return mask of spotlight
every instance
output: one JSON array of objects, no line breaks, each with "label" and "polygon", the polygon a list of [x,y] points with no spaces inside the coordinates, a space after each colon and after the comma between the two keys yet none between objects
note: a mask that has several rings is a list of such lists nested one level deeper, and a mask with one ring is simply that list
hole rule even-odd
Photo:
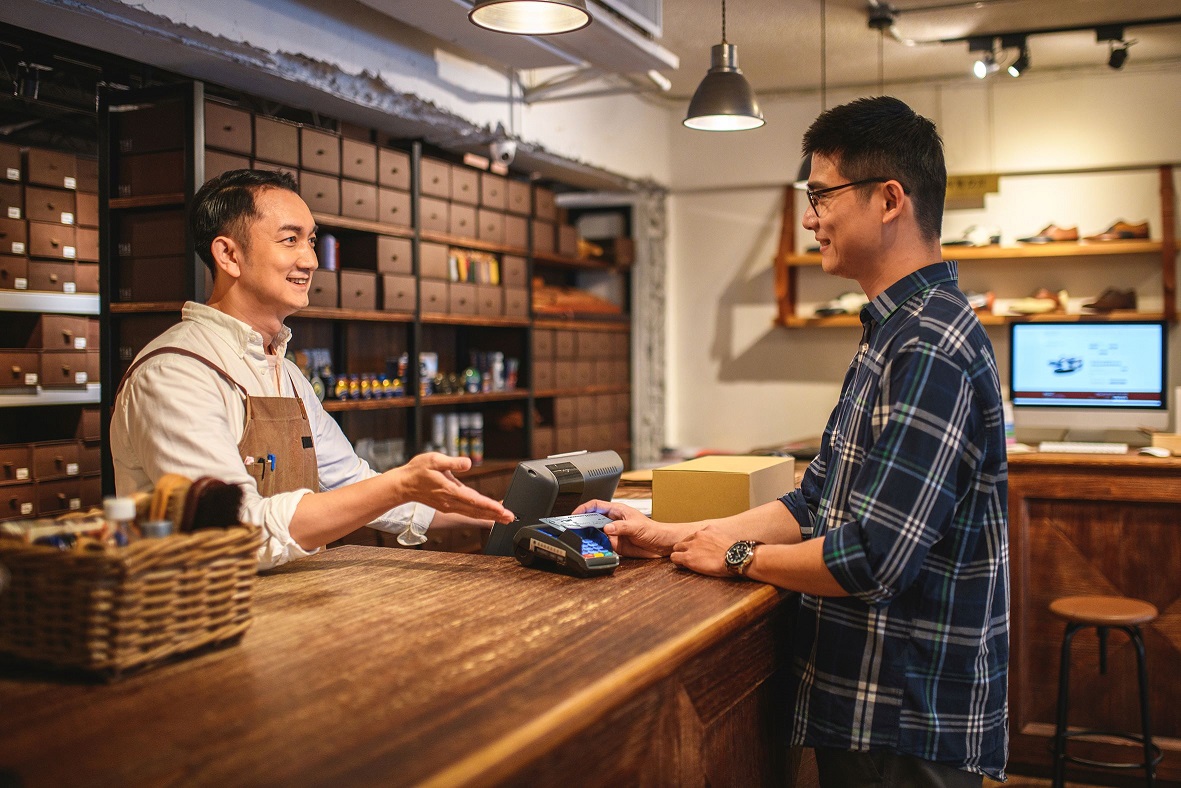
[{"label": "spotlight", "polygon": [[999,70],[999,65],[996,61],[992,52],[986,52],[978,59],[975,62],[972,69],[974,76],[979,79],[983,79]]},{"label": "spotlight", "polygon": [[1029,67],[1030,62],[1028,48],[1023,46],[1016,60],[1008,66],[1007,70],[1010,76],[1015,78],[1021,76]]},{"label": "spotlight", "polygon": [[37,99],[39,95],[40,76],[42,72],[51,71],[51,67],[31,62],[21,61],[17,65],[16,77],[13,84],[13,95],[19,97],[30,99]]},{"label": "spotlight", "polygon": [[1128,48],[1131,42],[1119,42],[1119,46],[1113,41],[1110,46],[1110,52],[1108,62],[1109,67],[1116,70],[1122,69],[1128,57]]}]

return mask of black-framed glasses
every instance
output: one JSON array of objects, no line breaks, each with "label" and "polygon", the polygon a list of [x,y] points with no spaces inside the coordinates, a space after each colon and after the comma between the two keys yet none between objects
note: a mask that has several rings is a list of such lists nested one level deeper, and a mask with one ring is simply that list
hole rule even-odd
[{"label": "black-framed glasses", "polygon": [[[884,183],[896,179],[888,178],[879,177],[865,179],[816,190],[809,189],[805,192],[815,214],[819,217],[820,209],[819,210],[820,202],[819,198],[844,189],[874,183]],[[907,191],[906,187],[902,186],[905,193]]]}]

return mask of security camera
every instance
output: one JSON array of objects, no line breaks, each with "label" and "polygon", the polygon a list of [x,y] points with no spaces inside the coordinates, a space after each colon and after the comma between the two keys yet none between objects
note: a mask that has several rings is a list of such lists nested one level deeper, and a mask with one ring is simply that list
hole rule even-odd
[{"label": "security camera", "polygon": [[517,143],[513,140],[506,139],[493,141],[490,146],[490,150],[493,161],[506,165],[511,164],[515,157],[517,150]]}]

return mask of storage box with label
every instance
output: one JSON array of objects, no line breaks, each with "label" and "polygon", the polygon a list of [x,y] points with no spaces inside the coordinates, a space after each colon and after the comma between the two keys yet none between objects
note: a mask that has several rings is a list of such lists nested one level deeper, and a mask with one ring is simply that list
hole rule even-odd
[{"label": "storage box with label", "polygon": [[707,456],[655,469],[653,473],[653,519],[663,522],[689,522],[731,516],[775,500],[794,488],[794,459],[789,457],[743,456]]}]

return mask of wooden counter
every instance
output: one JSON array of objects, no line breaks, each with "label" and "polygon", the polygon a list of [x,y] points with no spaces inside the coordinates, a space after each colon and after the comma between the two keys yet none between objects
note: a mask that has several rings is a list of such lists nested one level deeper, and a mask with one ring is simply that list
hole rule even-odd
[{"label": "wooden counter", "polygon": [[[1025,773],[1047,770],[1050,762],[1048,744],[1054,731],[1059,657],[1065,623],[1049,614],[1048,604],[1060,596],[1088,594],[1128,595],[1150,601],[1162,616],[1143,628],[1152,697],[1151,711],[1154,737],[1165,753],[1157,775],[1164,780],[1181,780],[1181,583],[1181,458],[1089,455],[1031,454],[1009,456],[1012,646],[1010,663],[1011,767]],[[1108,640],[1108,675],[1099,675],[1097,638],[1092,629],[1075,637],[1071,667],[1071,726],[1140,732],[1134,650],[1125,635],[1114,631]],[[1138,747],[1114,745],[1090,750],[1100,760],[1137,761],[1143,756]],[[1106,784],[1112,784],[1112,772],[1090,772]],[[1074,765],[1067,777],[1079,780],[1087,771]],[[1087,756],[1087,747],[1077,742],[1071,752]]]},{"label": "wooden counter", "polygon": [[599,784],[724,785],[788,784],[784,729],[788,713],[776,667],[783,664],[792,598],[767,585],[697,576],[662,561],[626,561],[612,577],[581,580],[521,567],[511,558],[349,546],[288,565],[260,578],[255,594],[255,623],[239,645],[136,674],[110,686],[38,674],[0,674],[0,785],[329,785],[590,785]]}]

